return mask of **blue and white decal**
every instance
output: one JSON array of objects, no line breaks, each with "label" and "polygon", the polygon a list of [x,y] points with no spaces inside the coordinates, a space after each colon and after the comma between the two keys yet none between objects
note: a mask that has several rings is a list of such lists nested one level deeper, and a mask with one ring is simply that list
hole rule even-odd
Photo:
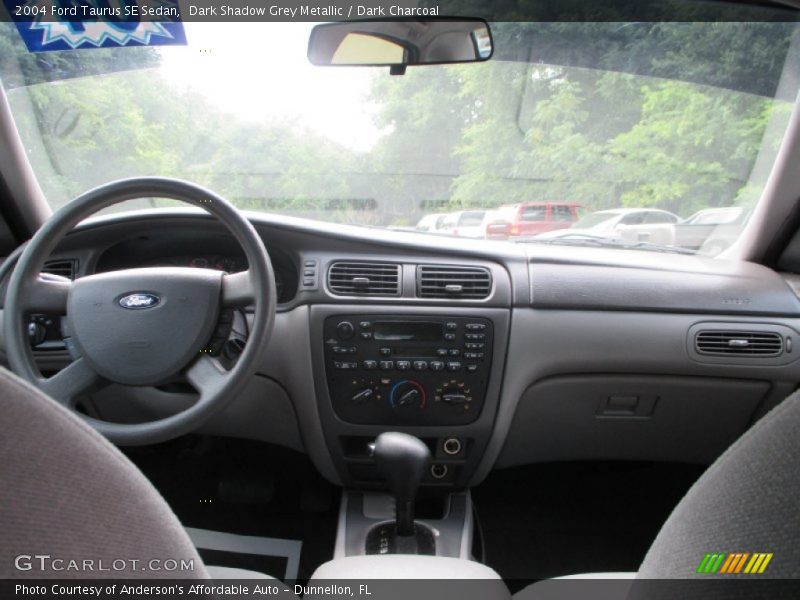
[{"label": "blue and white decal", "polygon": [[186,37],[179,15],[177,0],[148,0],[147,5],[141,0],[4,0],[9,13],[30,52],[38,52],[129,46],[186,45]]}]

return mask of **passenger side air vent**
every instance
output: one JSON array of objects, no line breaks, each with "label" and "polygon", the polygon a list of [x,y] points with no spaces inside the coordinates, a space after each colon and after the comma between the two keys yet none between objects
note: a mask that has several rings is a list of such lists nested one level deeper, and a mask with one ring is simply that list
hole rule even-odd
[{"label": "passenger side air vent", "polygon": [[77,270],[77,260],[73,259],[65,259],[61,260],[53,260],[45,262],[42,272],[45,273],[62,276],[74,281]]},{"label": "passenger side air vent", "polygon": [[492,281],[490,270],[482,267],[468,267],[444,265],[420,265],[417,269],[417,295],[421,298],[472,299],[483,299],[488,297],[491,291]]},{"label": "passenger side air vent", "polygon": [[699,354],[709,356],[739,356],[762,357],[778,357],[784,352],[784,341],[782,336],[777,332],[706,330],[700,330],[695,337],[695,348]]},{"label": "passenger side air vent", "polygon": [[328,286],[332,294],[350,296],[400,296],[400,265],[389,263],[365,262],[336,262],[331,265],[328,271]]}]

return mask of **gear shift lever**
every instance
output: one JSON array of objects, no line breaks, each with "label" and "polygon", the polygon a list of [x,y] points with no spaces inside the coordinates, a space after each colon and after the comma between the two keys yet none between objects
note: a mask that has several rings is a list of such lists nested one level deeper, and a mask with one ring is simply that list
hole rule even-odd
[{"label": "gear shift lever", "polygon": [[373,455],[377,466],[385,478],[396,500],[396,531],[398,536],[415,536],[414,515],[414,502],[423,476],[431,459],[431,454],[427,445],[414,436],[397,432],[386,432],[379,435],[375,442]]}]

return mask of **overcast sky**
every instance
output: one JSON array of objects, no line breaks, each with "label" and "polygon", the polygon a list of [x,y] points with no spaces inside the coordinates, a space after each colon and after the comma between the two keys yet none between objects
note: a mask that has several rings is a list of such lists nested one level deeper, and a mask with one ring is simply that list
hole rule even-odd
[{"label": "overcast sky", "polygon": [[246,120],[292,122],[308,128],[356,150],[368,150],[381,135],[371,119],[376,107],[367,101],[371,77],[389,74],[370,68],[314,67],[306,58],[308,37],[313,24],[305,23],[185,23],[188,47],[161,47],[163,75],[182,86],[189,86],[207,97],[209,101],[226,111]]}]

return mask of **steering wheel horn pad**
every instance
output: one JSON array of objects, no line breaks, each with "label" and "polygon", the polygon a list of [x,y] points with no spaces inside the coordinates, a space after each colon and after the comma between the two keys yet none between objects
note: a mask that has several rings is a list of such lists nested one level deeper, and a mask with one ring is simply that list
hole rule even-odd
[{"label": "steering wheel horn pad", "polygon": [[72,285],[68,300],[68,329],[79,352],[99,375],[111,381],[129,385],[158,385],[177,375],[202,349],[211,336],[219,313],[222,273],[208,269],[165,267],[136,269],[105,273],[80,278]]}]

